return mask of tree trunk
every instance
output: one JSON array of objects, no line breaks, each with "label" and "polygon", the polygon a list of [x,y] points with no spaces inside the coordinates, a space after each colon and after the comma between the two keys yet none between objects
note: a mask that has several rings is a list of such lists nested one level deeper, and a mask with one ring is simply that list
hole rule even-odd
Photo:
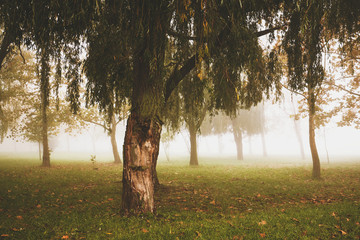
[{"label": "tree trunk", "polygon": [[298,124],[298,120],[294,119],[294,127],[298,142],[299,142],[301,157],[304,161],[305,157],[304,148],[302,139],[300,130]]},{"label": "tree trunk", "polygon": [[242,131],[236,120],[237,119],[232,119],[232,124],[234,140],[236,145],[237,153],[237,160],[243,160],[243,148],[242,135]]},{"label": "tree trunk", "polygon": [[242,135],[242,131],[239,129],[235,130],[233,129],[234,140],[235,140],[237,152],[237,160],[243,160],[243,150]]},{"label": "tree trunk", "polygon": [[266,144],[265,137],[265,132],[263,128],[261,132],[261,136],[263,151],[263,157],[267,158],[265,157],[269,156],[267,154]]},{"label": "tree trunk", "polygon": [[45,167],[50,167],[50,155],[48,141],[48,125],[47,120],[46,107],[43,106],[45,106],[43,103],[42,116],[42,137],[43,153],[43,157],[42,166]]},{"label": "tree trunk", "polygon": [[38,141],[38,146],[39,160],[40,162],[42,160],[42,156],[41,147],[41,141]]},{"label": "tree trunk", "polygon": [[157,181],[156,170],[156,165],[159,149],[161,130],[162,127],[160,123],[154,120],[140,118],[136,112],[134,110],[128,118],[124,144],[124,150],[123,181],[122,204],[122,211],[126,214],[132,213],[136,214],[148,212],[154,212],[155,208],[154,203],[154,182]]},{"label": "tree trunk", "polygon": [[113,150],[114,162],[116,164],[121,164],[122,162],[119,153],[116,138],[116,129],[117,125],[114,113],[112,117],[111,128],[111,132],[110,134],[111,138],[112,152]]},{"label": "tree trunk", "polygon": [[314,91],[309,90],[308,104],[309,106],[309,140],[312,158],[313,164],[313,168],[312,177],[315,179],[320,179],[321,175],[320,166],[320,161],[316,145],[315,136],[315,118],[314,120],[315,114],[315,96],[313,92]]},{"label": "tree trunk", "polygon": [[190,149],[191,147],[190,156],[190,165],[193,166],[198,166],[198,162],[197,147],[197,136],[196,127],[192,125],[188,125],[189,132],[190,136]]}]

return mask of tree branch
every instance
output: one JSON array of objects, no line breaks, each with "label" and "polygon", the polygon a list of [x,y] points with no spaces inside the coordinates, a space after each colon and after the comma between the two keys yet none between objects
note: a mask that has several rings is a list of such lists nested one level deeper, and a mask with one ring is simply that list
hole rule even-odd
[{"label": "tree branch", "polygon": [[325,82],[340,89],[350,94],[360,97],[360,93],[355,93],[357,92],[352,91],[341,86],[336,84],[329,81]]},{"label": "tree branch", "polygon": [[307,98],[307,96],[306,95],[301,93],[289,88],[280,82],[280,85],[287,90],[292,93],[294,93],[301,96],[305,98]]},{"label": "tree branch", "polygon": [[[170,96],[173,91],[185,76],[194,68],[196,63],[196,59],[198,58],[198,53],[197,53],[191,57],[187,60],[185,62],[183,66],[179,69],[178,70],[177,65],[174,70],[166,82],[165,103],[169,98]],[[230,28],[226,26],[219,34],[216,40],[215,45],[215,46],[219,46],[221,49],[221,44],[226,37],[229,36],[230,32]],[[276,30],[278,30],[284,27],[286,25],[282,25],[257,32],[255,34],[256,37],[260,37],[270,33]]]}]

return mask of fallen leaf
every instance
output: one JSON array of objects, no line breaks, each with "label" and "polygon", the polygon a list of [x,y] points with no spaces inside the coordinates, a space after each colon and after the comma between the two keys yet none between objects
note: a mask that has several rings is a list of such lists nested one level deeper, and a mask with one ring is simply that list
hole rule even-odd
[{"label": "fallen leaf", "polygon": [[215,205],[215,200],[214,200],[210,202],[210,204]]},{"label": "fallen leaf", "polygon": [[146,233],[149,232],[147,229],[143,228],[142,231],[142,232]]},{"label": "fallen leaf", "polygon": [[9,234],[2,234],[1,237],[9,237]]},{"label": "fallen leaf", "polygon": [[63,235],[61,239],[69,239],[69,236],[67,235]]},{"label": "fallen leaf", "polygon": [[356,225],[360,226],[360,223],[358,222],[356,222]]},{"label": "fallen leaf", "polygon": [[21,216],[16,216],[17,219],[22,220],[24,218]]},{"label": "fallen leaf", "polygon": [[344,231],[342,230],[338,230],[340,231],[342,235],[345,235],[348,234]]},{"label": "fallen leaf", "polygon": [[40,208],[41,208],[41,204],[39,204],[35,207]]},{"label": "fallen leaf", "polygon": [[298,219],[294,218],[291,219],[295,221],[297,222],[300,222]]},{"label": "fallen leaf", "polygon": [[262,220],[262,221],[257,224],[259,225],[266,225],[268,223],[264,220]]},{"label": "fallen leaf", "polygon": [[108,201],[113,201],[113,198],[108,198]]},{"label": "fallen leaf", "polygon": [[267,235],[264,233],[259,233],[259,235],[263,238]]},{"label": "fallen leaf", "polygon": [[334,217],[336,217],[335,211],[334,213],[333,211],[331,215]]},{"label": "fallen leaf", "polygon": [[113,233],[106,233],[107,235],[111,235]]}]

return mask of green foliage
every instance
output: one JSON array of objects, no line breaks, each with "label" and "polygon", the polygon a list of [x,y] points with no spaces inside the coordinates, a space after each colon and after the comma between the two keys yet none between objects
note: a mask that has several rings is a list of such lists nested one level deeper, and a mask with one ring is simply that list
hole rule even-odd
[{"label": "green foliage", "polygon": [[[80,238],[99,239],[191,239],[197,238],[212,239],[261,239],[262,234],[271,239],[311,239],[318,238],[327,239],[334,238],[355,239],[360,235],[359,216],[359,187],[359,164],[344,163],[327,167],[324,172],[322,181],[310,180],[311,169],[307,166],[293,168],[288,166],[289,160],[270,159],[265,164],[256,159],[252,160],[257,167],[249,163],[240,164],[235,161],[227,159],[203,159],[203,166],[196,168],[187,167],[187,160],[182,160],[159,164],[158,173],[162,186],[158,191],[155,199],[158,203],[157,214],[134,217],[124,217],[119,214],[121,198],[119,190],[122,177],[119,166],[98,163],[98,171],[94,171],[91,162],[60,162],[54,159],[52,169],[37,168],[37,160],[1,157],[0,190],[2,195],[0,235],[9,235],[2,238],[21,239],[35,238],[42,239]],[[226,162],[232,166],[223,166]],[[270,164],[277,164],[274,169]]]}]

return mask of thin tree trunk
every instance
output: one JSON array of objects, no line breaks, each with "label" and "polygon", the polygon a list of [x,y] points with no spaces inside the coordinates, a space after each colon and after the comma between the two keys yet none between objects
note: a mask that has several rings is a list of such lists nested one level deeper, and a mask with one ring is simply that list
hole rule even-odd
[{"label": "thin tree trunk", "polygon": [[159,152],[160,137],[162,125],[154,120],[140,118],[134,110],[128,118],[124,144],[123,182],[122,203],[122,211],[126,214],[134,213],[136,214],[148,212],[154,212],[155,208],[154,203],[154,181],[157,180],[156,171],[156,164]]},{"label": "thin tree trunk", "polygon": [[41,162],[42,158],[41,145],[41,141],[38,141],[38,147],[39,159]]},{"label": "thin tree trunk", "polygon": [[242,135],[242,131],[240,130],[238,131],[233,131],[234,139],[236,144],[237,154],[237,160],[242,160],[244,159],[243,154],[243,148]]},{"label": "thin tree trunk", "polygon": [[300,130],[298,124],[298,120],[294,119],[294,127],[297,138],[299,145],[300,149],[301,157],[304,161],[305,158],[305,155],[303,143]]},{"label": "thin tree trunk", "polygon": [[197,136],[196,127],[192,125],[190,125],[188,126],[190,137],[190,144],[191,148],[190,155],[190,165],[193,166],[198,166],[198,162],[197,145]]},{"label": "thin tree trunk", "polygon": [[43,157],[42,166],[45,167],[50,167],[50,155],[48,141],[48,125],[47,120],[46,107],[43,107],[42,116],[42,137],[43,153]]},{"label": "thin tree trunk", "polygon": [[164,143],[164,152],[167,160],[169,163],[170,159],[169,148],[170,143],[167,141],[165,142]]},{"label": "thin tree trunk", "polygon": [[[298,121],[294,116],[294,127],[296,135],[300,148],[301,157],[304,161],[305,158],[305,155],[303,142],[301,133],[299,123],[298,125]],[[293,101],[292,103],[294,114],[295,115],[296,113],[296,109]]]},{"label": "thin tree trunk", "polygon": [[117,164],[121,164],[122,162],[119,153],[116,138],[116,129],[117,125],[114,113],[112,117],[111,128],[111,133],[110,133],[112,149],[114,158],[114,163]]},{"label": "thin tree trunk", "polygon": [[261,132],[261,136],[263,151],[263,155],[266,159],[267,155],[268,157],[267,152],[266,145],[265,136],[265,132],[263,128]]},{"label": "thin tree trunk", "polygon": [[234,140],[236,145],[237,153],[237,160],[242,160],[244,159],[243,154],[243,148],[242,135],[242,131],[240,127],[238,125],[237,121],[234,119],[232,119],[232,124]]},{"label": "thin tree trunk", "polygon": [[315,136],[315,118],[314,120],[315,114],[315,97],[313,91],[309,90],[308,104],[309,106],[309,140],[312,158],[313,164],[313,168],[312,177],[315,179],[320,179],[321,175],[320,166],[320,161],[316,145]]}]

